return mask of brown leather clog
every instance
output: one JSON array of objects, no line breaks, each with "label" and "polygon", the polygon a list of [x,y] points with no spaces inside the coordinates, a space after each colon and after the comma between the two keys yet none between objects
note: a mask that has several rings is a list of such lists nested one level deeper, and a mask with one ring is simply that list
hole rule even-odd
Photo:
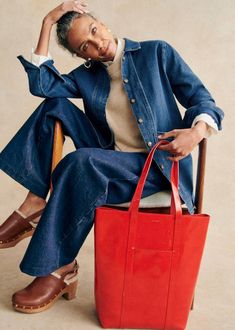
[{"label": "brown leather clog", "polygon": [[64,273],[62,276],[54,272],[44,277],[37,277],[25,288],[15,293],[12,297],[12,302],[14,309],[20,312],[27,313],[36,313],[41,312],[49,308],[62,296],[68,300],[74,299],[76,297],[76,293],[78,282],[77,275],[78,269],[78,265],[76,259],[73,269]]},{"label": "brown leather clog", "polygon": [[44,208],[27,217],[18,210],[16,210],[6,219],[4,223],[0,225],[0,249],[12,247],[25,238],[33,235],[33,233],[37,224],[32,221],[34,220],[42,214],[44,210]]}]

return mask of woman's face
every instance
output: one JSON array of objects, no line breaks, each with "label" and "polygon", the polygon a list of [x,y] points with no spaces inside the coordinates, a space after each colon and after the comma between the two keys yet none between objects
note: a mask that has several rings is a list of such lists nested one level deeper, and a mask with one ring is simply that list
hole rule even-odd
[{"label": "woman's face", "polygon": [[113,60],[115,55],[117,46],[117,42],[111,32],[109,32],[105,25],[101,22],[93,19],[92,17],[85,15],[81,17],[74,20],[68,34],[68,41],[71,48],[76,52],[77,56],[81,57],[85,59],[92,58],[90,59],[101,61],[108,61]]}]

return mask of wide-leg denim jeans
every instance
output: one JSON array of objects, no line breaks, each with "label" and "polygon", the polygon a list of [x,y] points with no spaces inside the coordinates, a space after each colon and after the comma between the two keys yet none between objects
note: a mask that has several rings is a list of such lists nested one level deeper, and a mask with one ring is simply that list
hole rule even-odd
[{"label": "wide-leg denim jeans", "polygon": [[[104,148],[100,145],[97,133],[85,114],[66,98],[55,98],[53,99],[45,99],[32,114],[0,154],[0,168],[18,182],[35,194],[43,198],[47,196],[50,183],[54,125],[56,119],[61,119],[64,134],[72,139],[76,150],[66,155],[58,164],[52,173],[53,191],[49,198],[45,209],[20,265],[21,271],[34,276],[45,276],[64,265],[70,263],[77,255],[92,226],[96,207],[106,204],[112,204],[125,202],[131,200],[148,153],[136,152],[123,152],[114,150],[112,146]],[[153,162],[143,191],[142,197],[170,188],[170,184],[158,168],[155,162]]]}]

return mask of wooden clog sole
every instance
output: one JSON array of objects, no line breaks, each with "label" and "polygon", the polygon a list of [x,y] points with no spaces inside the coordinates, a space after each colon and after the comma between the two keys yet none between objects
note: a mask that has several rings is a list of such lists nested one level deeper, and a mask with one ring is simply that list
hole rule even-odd
[{"label": "wooden clog sole", "polygon": [[59,293],[47,302],[42,305],[38,306],[22,306],[17,304],[13,304],[13,307],[16,311],[29,314],[38,313],[44,311],[48,309],[54,305],[57,300],[62,296],[66,299],[69,300],[71,300],[75,298],[76,296],[76,292],[78,284],[78,281],[77,281],[70,284],[59,292]]},{"label": "wooden clog sole", "polygon": [[0,242],[0,249],[13,247],[22,240],[33,235],[35,228],[33,228],[31,229],[26,231],[11,239],[7,241]]}]

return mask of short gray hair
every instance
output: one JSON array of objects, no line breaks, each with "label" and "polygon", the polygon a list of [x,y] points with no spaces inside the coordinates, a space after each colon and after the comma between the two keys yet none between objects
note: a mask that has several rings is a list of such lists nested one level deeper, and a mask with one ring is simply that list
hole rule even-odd
[{"label": "short gray hair", "polygon": [[66,49],[73,55],[77,54],[76,53],[70,46],[68,42],[68,33],[74,20],[80,18],[84,16],[89,16],[93,18],[94,20],[98,19],[91,13],[90,12],[82,14],[74,11],[70,11],[65,14],[58,20],[57,25],[56,31],[57,37],[57,43],[65,49]]}]

